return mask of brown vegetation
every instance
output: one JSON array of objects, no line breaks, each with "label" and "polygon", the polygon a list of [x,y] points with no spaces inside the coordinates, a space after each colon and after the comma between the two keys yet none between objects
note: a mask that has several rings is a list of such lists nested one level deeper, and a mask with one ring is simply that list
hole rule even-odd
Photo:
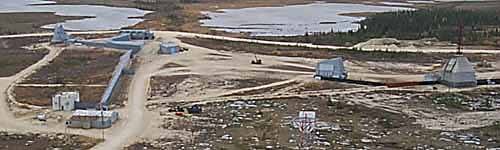
[{"label": "brown vegetation", "polygon": [[52,24],[65,21],[66,20],[74,20],[81,19],[89,17],[80,17],[72,16],[74,17],[62,16],[58,16],[53,13],[47,12],[27,12],[23,13],[0,13],[0,28],[0,35],[20,34],[25,33],[44,32],[49,30],[39,28],[44,25]]},{"label": "brown vegetation", "polygon": [[13,150],[35,150],[58,149],[89,149],[99,143],[103,140],[77,135],[59,134],[51,134],[53,133],[45,134],[36,133],[18,134],[14,133],[0,132],[0,149]]},{"label": "brown vegetation", "polygon": [[176,68],[181,67],[185,67],[185,66],[175,63],[169,62],[171,63],[168,63],[164,65],[163,65],[161,69]]},{"label": "brown vegetation", "polygon": [[102,86],[103,87],[85,87],[81,86],[71,87],[18,87],[20,86],[14,88],[14,93],[16,101],[27,104],[39,106],[51,106],[51,98],[56,94],[60,92],[64,92],[77,91],[80,93],[80,101],[88,103],[95,103],[99,102],[104,91],[106,87]]},{"label": "brown vegetation", "polygon": [[181,83],[185,80],[194,76],[195,75],[176,75],[172,76],[155,76],[150,79],[151,85],[150,96],[158,96],[167,97],[171,96],[177,92],[177,85]]},{"label": "brown vegetation", "polygon": [[[414,123],[415,119],[403,114],[391,113],[380,109],[354,104],[344,101],[330,102],[330,97],[319,96],[321,97],[293,98],[244,102],[255,107],[231,107],[232,102],[213,103],[202,106],[205,113],[193,114],[205,119],[177,119],[165,120],[164,130],[203,131],[203,134],[195,134],[195,139],[193,143],[189,142],[176,141],[166,146],[189,147],[198,146],[198,143],[210,143],[212,149],[264,149],[267,145],[278,146],[283,149],[289,149],[295,147],[300,139],[298,129],[292,128],[291,122],[297,115],[299,111],[307,110],[316,112],[317,129],[314,133],[319,137],[311,141],[331,143],[331,147],[320,144],[314,144],[312,149],[330,149],[334,146],[340,149],[346,149],[354,147],[368,147],[372,149],[412,149],[425,145],[429,148],[472,149],[477,146],[453,140],[447,141],[437,139],[449,137],[441,135],[439,131],[426,129]],[[499,133],[485,133],[485,131],[493,131],[499,127],[493,126],[479,129],[465,130],[451,133],[470,133],[478,136],[482,139],[496,137]],[[135,149],[147,147],[149,149],[160,149],[160,145],[170,140],[158,139],[151,142],[140,142],[128,148]],[[231,134],[232,140],[220,140],[223,134]],[[481,145],[491,146],[496,140],[492,142],[481,140]],[[320,126],[329,128],[321,128]]]},{"label": "brown vegetation", "polygon": [[120,79],[114,90],[110,100],[110,103],[119,107],[122,106],[126,105],[125,104],[128,100],[128,92],[130,87],[131,81],[131,76],[123,75]]},{"label": "brown vegetation", "polygon": [[95,49],[68,49],[64,51],[54,60],[48,65],[41,68],[34,74],[28,77],[23,83],[34,84],[67,84],[71,83],[76,84],[107,84],[117,63],[120,56],[120,52],[106,51]]},{"label": "brown vegetation", "polygon": [[[11,39],[4,39],[0,40],[0,71],[0,77],[5,77],[13,75],[33,64],[45,56],[48,52],[48,50],[41,48],[42,49],[29,50],[21,47],[32,45],[40,42],[44,42],[48,39],[36,38],[13,38]],[[1,26],[0,29],[1,31]]]},{"label": "brown vegetation", "polygon": [[323,90],[340,89],[344,89],[360,87],[360,86],[357,85],[344,83],[332,81],[310,81],[312,82],[307,82],[302,85],[302,86],[296,89],[299,91],[316,91]]},{"label": "brown vegetation", "polygon": [[[347,49],[332,50],[328,49],[312,48],[292,46],[288,46],[272,45],[242,42],[226,41],[213,39],[199,38],[178,38],[184,42],[190,44],[204,47],[217,50],[232,51],[261,54],[266,55],[293,57],[302,57],[311,58],[326,59],[338,57],[342,57],[349,60],[368,61],[393,62],[406,63],[440,63],[454,56],[454,54],[442,53],[426,53],[404,52],[371,51],[362,51]],[[465,54],[472,62],[485,60],[490,61],[495,61],[498,54]]]}]

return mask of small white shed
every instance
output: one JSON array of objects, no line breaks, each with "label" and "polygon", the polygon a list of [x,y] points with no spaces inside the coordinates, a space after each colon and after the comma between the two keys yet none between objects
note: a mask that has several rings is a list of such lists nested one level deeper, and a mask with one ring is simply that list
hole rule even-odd
[{"label": "small white shed", "polygon": [[80,99],[79,92],[63,92],[58,94],[57,94],[52,97],[52,109],[56,111],[70,111],[75,109],[75,102],[80,102]]}]

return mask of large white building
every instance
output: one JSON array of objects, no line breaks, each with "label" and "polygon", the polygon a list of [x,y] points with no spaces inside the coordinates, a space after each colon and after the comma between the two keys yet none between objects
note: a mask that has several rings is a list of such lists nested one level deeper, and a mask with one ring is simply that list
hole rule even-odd
[{"label": "large white building", "polygon": [[58,94],[57,94],[52,97],[52,109],[56,111],[70,111],[75,109],[75,103],[80,102],[80,97],[79,92],[63,92]]},{"label": "large white building", "polygon": [[450,87],[465,87],[476,86],[477,82],[474,68],[472,63],[470,63],[466,57],[462,55],[457,55],[449,60],[444,66],[441,76],[441,78],[440,82]]},{"label": "large white building", "polygon": [[76,128],[82,128],[86,129],[93,128],[107,128],[112,126],[112,124],[118,120],[119,116],[118,112],[111,111],[89,110],[76,110],[68,121],[66,121],[66,125],[69,127]]}]

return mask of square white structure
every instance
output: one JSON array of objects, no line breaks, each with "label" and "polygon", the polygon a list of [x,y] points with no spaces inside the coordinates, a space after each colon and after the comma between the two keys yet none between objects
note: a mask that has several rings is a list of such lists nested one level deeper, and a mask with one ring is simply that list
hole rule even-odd
[{"label": "square white structure", "polygon": [[441,80],[441,82],[450,87],[472,87],[477,85],[477,81],[473,64],[469,62],[467,58],[465,56],[461,55],[457,55],[449,60],[444,66],[442,73]]},{"label": "square white structure", "polygon": [[347,72],[344,68],[343,60],[340,56],[339,58],[335,58],[321,61],[317,64],[316,69],[315,79],[321,80],[322,78],[329,79],[346,79],[347,77]]},{"label": "square white structure", "polygon": [[80,99],[79,92],[61,92],[63,93],[56,94],[52,99],[52,109],[56,111],[70,111],[75,109],[75,102],[80,102]]}]

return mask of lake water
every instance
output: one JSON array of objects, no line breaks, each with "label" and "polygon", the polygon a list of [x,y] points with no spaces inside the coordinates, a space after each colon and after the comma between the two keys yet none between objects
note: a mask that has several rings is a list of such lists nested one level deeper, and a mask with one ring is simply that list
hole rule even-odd
[{"label": "lake water", "polygon": [[305,5],[295,5],[280,7],[264,7],[237,9],[222,9],[216,12],[202,12],[212,19],[208,19],[200,20],[203,26],[209,27],[216,30],[231,32],[249,32],[255,36],[282,36],[303,35],[307,32],[326,32],[331,30],[344,32],[350,30],[356,30],[361,25],[354,23],[364,19],[363,17],[351,17],[338,14],[347,13],[372,12],[382,12],[404,10],[413,10],[413,8],[398,7],[380,6],[357,4],[333,3],[315,3]]},{"label": "lake water", "polygon": [[414,6],[414,4],[410,3],[395,2],[378,2],[381,4],[392,6]]},{"label": "lake water", "polygon": [[[0,13],[15,12],[55,12],[56,15],[65,16],[87,16],[94,17],[78,20],[69,20],[62,23],[66,29],[71,30],[104,30],[119,29],[123,27],[132,26],[144,20],[142,19],[134,18],[132,19],[128,17],[141,17],[151,12],[133,8],[124,8],[103,6],[91,5],[35,5],[38,4],[51,4],[55,3],[51,1],[31,0],[1,0]],[[41,28],[53,28],[54,24],[44,26]]]}]

